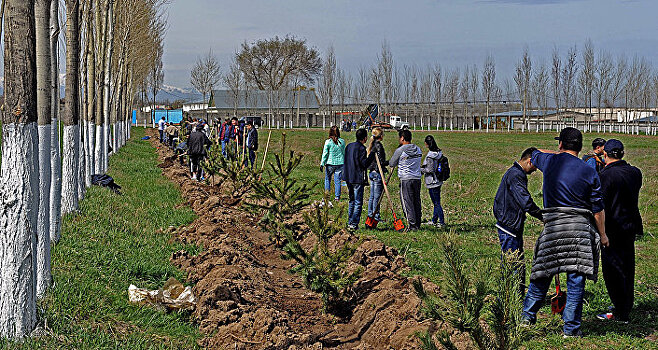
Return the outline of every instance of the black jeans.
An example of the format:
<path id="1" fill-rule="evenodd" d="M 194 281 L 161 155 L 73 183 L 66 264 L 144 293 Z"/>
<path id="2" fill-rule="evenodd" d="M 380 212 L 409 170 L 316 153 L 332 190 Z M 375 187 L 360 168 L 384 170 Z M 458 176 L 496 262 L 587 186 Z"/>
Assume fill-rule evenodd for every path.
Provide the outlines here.
<path id="1" fill-rule="evenodd" d="M 610 298 L 614 306 L 613 313 L 616 319 L 623 321 L 628 321 L 630 312 L 634 302 L 634 286 L 635 264 L 635 249 L 633 241 L 627 242 L 616 242 L 611 239 L 609 247 L 602 249 L 602 271 L 606 287 Z"/>
<path id="2" fill-rule="evenodd" d="M 400 193 L 403 210 L 408 221 L 410 229 L 418 229 L 420 228 L 422 212 L 421 203 L 421 179 L 413 179 L 411 180 L 400 180 Z"/>
<path id="3" fill-rule="evenodd" d="M 200 165 L 201 160 L 205 157 L 202 155 L 190 155 L 190 169 L 192 176 L 196 175 L 196 180 L 201 181 L 202 175 L 202 168 Z"/>

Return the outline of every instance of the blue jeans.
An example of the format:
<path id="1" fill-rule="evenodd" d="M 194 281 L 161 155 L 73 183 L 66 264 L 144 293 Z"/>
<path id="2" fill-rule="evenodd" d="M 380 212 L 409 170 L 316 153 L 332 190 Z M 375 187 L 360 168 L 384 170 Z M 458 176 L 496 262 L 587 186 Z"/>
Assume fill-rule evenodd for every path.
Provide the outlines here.
<path id="1" fill-rule="evenodd" d="M 433 213 L 432 221 L 435 225 L 437 222 L 443 225 L 445 224 L 444 213 L 443 209 L 441 205 L 441 186 L 436 187 L 428 189 L 430 197 L 434 206 Z"/>
<path id="2" fill-rule="evenodd" d="M 523 241 L 522 234 L 516 234 L 516 237 L 510 235 L 499 229 L 498 230 L 498 234 L 500 242 L 501 248 L 501 263 L 503 258 L 503 254 L 509 251 L 513 252 L 518 251 L 519 255 L 520 262 L 515 268 L 516 272 L 520 274 L 520 290 L 523 295 L 525 288 L 525 271 L 524 254 Z"/>
<path id="3" fill-rule="evenodd" d="M 334 184 L 335 200 L 339 200 L 341 193 L 341 176 L 343 168 L 343 165 L 326 165 L 325 174 L 325 191 L 329 193 L 331 186 L 331 180 L 333 176 Z"/>
<path id="4" fill-rule="evenodd" d="M 567 273 L 567 293 L 566 305 L 562 317 L 564 321 L 563 331 L 565 335 L 581 335 L 580 329 L 581 325 L 583 302 L 583 298 L 586 278 L 585 275 L 578 273 Z M 543 304 L 551 282 L 551 278 L 540 278 L 531 281 L 523 304 L 523 313 L 522 317 L 532 322 L 536 321 L 536 314 Z"/>
<path id="5" fill-rule="evenodd" d="M 223 156 L 226 157 L 227 155 L 226 151 L 227 143 L 229 143 L 225 140 L 221 140 L 221 151 Z"/>
<path id="6" fill-rule="evenodd" d="M 382 220 L 381 219 L 379 211 L 379 204 L 380 198 L 382 194 L 383 188 L 383 181 L 380 174 L 376 171 L 371 171 L 369 175 L 370 183 L 370 195 L 368 205 L 368 217 L 372 217 L 378 221 Z"/>
<path id="7" fill-rule="evenodd" d="M 358 227 L 360 220 L 363 205 L 364 185 L 362 184 L 351 184 L 349 183 L 347 184 L 349 196 L 348 215 L 348 225 Z"/>

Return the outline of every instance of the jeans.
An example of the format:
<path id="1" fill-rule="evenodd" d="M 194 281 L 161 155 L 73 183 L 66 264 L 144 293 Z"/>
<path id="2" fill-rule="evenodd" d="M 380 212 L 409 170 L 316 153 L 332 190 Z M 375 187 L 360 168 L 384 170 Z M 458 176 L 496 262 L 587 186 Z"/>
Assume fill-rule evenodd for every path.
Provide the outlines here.
<path id="1" fill-rule="evenodd" d="M 583 298 L 586 278 L 585 275 L 578 273 L 567 273 L 567 293 L 566 305 L 562 316 L 564 323 L 563 331 L 565 335 L 577 336 L 581 334 L 581 324 L 583 304 Z M 551 278 L 540 278 L 531 281 L 523 304 L 523 313 L 522 317 L 532 322 L 536 321 L 536 314 L 543 304 L 551 282 Z"/>
<path id="2" fill-rule="evenodd" d="M 439 187 L 429 188 L 428 191 L 434 207 L 432 219 L 432 223 L 436 224 L 437 222 L 442 225 L 445 225 L 444 213 L 443 209 L 441 205 L 441 186 L 437 186 Z"/>
<path id="3" fill-rule="evenodd" d="M 518 257 L 520 260 L 519 264 L 515 267 L 515 271 L 519 274 L 520 278 L 520 290 L 523 295 L 525 288 L 525 281 L 526 283 L 525 274 L 524 252 L 523 243 L 523 239 L 521 234 L 517 234 L 515 237 L 506 233 L 500 229 L 498 229 L 498 234 L 500 242 L 501 248 L 501 263 L 504 258 L 503 254 L 510 251 L 513 252 L 518 252 Z"/>
<path id="4" fill-rule="evenodd" d="M 372 217 L 378 221 L 381 221 L 379 206 L 380 208 L 380 199 L 382 195 L 383 187 L 383 181 L 380 174 L 376 171 L 371 171 L 369 175 L 370 183 L 370 195 L 368 205 L 368 217 Z"/>
<path id="5" fill-rule="evenodd" d="M 221 150 L 222 154 L 226 159 L 227 154 L 226 152 L 227 143 L 229 143 L 225 140 L 221 140 Z"/>
<path id="6" fill-rule="evenodd" d="M 158 130 L 159 132 L 159 138 L 160 142 L 164 143 L 164 130 Z"/>
<path id="7" fill-rule="evenodd" d="M 329 193 L 331 186 L 331 182 L 332 176 L 334 181 L 335 200 L 339 200 L 341 193 L 341 176 L 343 168 L 343 165 L 326 165 L 325 174 L 325 191 Z"/>
<path id="8" fill-rule="evenodd" d="M 359 224 L 363 205 L 364 185 L 362 184 L 351 184 L 349 183 L 347 184 L 349 196 L 348 215 L 348 225 L 357 228 Z"/>
<path id="9" fill-rule="evenodd" d="M 254 164 L 256 160 L 256 155 L 255 151 L 251 149 L 247 149 L 246 151 L 247 153 L 244 158 L 244 164 L 245 166 L 249 165 L 248 162 L 250 163 L 250 168 L 253 169 Z"/>

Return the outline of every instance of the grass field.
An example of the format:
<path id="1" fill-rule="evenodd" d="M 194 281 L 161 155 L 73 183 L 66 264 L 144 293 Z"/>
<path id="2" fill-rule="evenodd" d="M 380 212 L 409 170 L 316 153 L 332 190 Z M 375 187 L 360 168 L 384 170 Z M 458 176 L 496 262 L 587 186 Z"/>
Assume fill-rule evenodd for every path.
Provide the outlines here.
<path id="1" fill-rule="evenodd" d="M 451 166 L 451 177 L 442 189 L 442 201 L 449 230 L 457 234 L 469 260 L 474 268 L 499 257 L 499 245 L 492 213 L 493 199 L 502 175 L 528 146 L 550 149 L 557 149 L 556 133 L 531 134 L 438 132 L 417 131 L 413 133 L 415 143 L 427 152 L 422 139 L 428 134 L 434 135 L 439 146 L 449 158 Z M 596 314 L 604 311 L 610 303 L 601 277 L 597 283 L 587 282 L 584 312 L 584 328 L 586 338 L 562 340 L 561 327 L 556 325 L 557 321 L 546 315 L 537 324 L 543 335 L 533 339 L 526 344 L 528 348 L 596 348 L 600 347 L 619 348 L 658 348 L 654 340 L 658 337 L 658 252 L 655 236 L 658 232 L 658 162 L 655 155 L 658 151 L 658 138 L 641 136 L 585 134 L 585 145 L 595 137 L 618 138 L 624 142 L 628 161 L 643 170 L 644 183 L 640 199 L 640 207 L 645 225 L 645 236 L 637 245 L 636 302 L 631 325 L 603 324 L 594 319 Z M 427 228 L 414 233 L 401 234 L 391 230 L 390 224 L 374 234 L 387 244 L 397 247 L 411 267 L 410 275 L 424 275 L 440 283 L 439 265 L 442 257 L 437 243 L 445 233 Z M 292 149 L 304 155 L 299 178 L 309 182 L 323 182 L 324 176 L 319 169 L 320 156 L 327 131 L 295 131 L 287 131 L 287 140 Z M 524 240 L 529 273 L 534 244 L 542 226 L 536 219 L 528 218 Z M 529 177 L 529 188 L 538 206 L 542 206 L 541 173 L 537 172 Z M 389 159 L 397 145 L 397 132 L 386 132 L 384 142 Z M 427 190 L 422 188 L 423 221 L 431 217 L 432 206 Z M 390 186 L 396 211 L 400 215 L 398 180 L 394 174 Z M 281 132 L 274 130 L 269 152 L 278 151 Z M 268 130 L 260 130 L 261 153 L 267 140 Z M 354 133 L 342 135 L 348 143 L 354 141 Z M 347 200 L 346 188 L 343 186 L 343 200 Z M 390 215 L 385 213 L 383 218 L 390 223 Z M 547 306 L 541 312 L 551 315 Z M 361 223 L 362 228 L 366 216 L 365 209 Z M 369 197 L 366 189 L 365 200 Z M 368 230 L 362 234 L 372 234 Z"/>
<path id="2" fill-rule="evenodd" d="M 130 284 L 153 289 L 161 287 L 168 278 L 173 276 L 184 282 L 185 275 L 168 261 L 172 252 L 182 249 L 196 249 L 169 243 L 170 235 L 157 232 L 160 228 L 189 224 L 196 217 L 188 207 L 176 208 L 182 201 L 180 193 L 173 183 L 161 176 L 161 171 L 157 166 L 157 157 L 149 142 L 140 140 L 145 131 L 136 128 L 133 132 L 133 139 L 112 158 L 109 173 L 122 188 L 123 196 L 118 196 L 106 189 L 95 186 L 89 189 L 78 214 L 67 216 L 64 220 L 61 240 L 53 249 L 53 271 L 55 284 L 45 300 L 40 303 L 41 314 L 46 320 L 48 335 L 19 344 L 0 344 L 2 347 L 39 349 L 48 348 L 104 349 L 187 349 L 196 347 L 196 341 L 200 336 L 185 313 L 163 313 L 147 307 L 129 305 L 127 290 Z"/>

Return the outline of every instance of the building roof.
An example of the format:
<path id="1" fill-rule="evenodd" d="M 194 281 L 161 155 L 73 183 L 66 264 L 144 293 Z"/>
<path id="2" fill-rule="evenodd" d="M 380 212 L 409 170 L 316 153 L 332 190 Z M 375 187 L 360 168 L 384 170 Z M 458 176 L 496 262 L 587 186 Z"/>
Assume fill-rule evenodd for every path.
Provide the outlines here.
<path id="1" fill-rule="evenodd" d="M 542 117 L 554 115 L 558 114 L 558 110 L 529 110 L 525 112 L 527 117 Z M 519 111 L 514 111 L 502 112 L 489 115 L 492 117 L 523 117 L 523 110 Z M 588 114 L 567 110 L 569 111 L 560 111 L 559 114 L 571 114 L 586 115 Z"/>
<path id="2" fill-rule="evenodd" d="M 652 115 L 650 116 L 641 118 L 633 120 L 633 122 L 644 123 L 653 123 L 658 122 L 658 116 L 654 115 Z"/>
<path id="3" fill-rule="evenodd" d="M 258 90 L 249 90 L 246 95 L 245 90 L 240 90 L 239 100 L 237 105 L 238 109 L 265 109 L 269 108 L 268 99 L 268 95 L 266 91 Z M 222 109 L 234 109 L 233 95 L 230 90 L 213 90 L 209 101 L 214 101 L 214 106 L 209 108 Z M 299 92 L 299 107 L 303 109 L 309 108 L 312 109 L 319 109 L 319 103 L 314 90 L 303 90 Z M 279 92 L 280 101 L 279 108 L 288 109 L 297 107 L 297 97 L 294 91 L 283 90 Z M 277 99 L 276 91 L 273 98 Z M 272 108 L 277 108 L 273 104 Z"/>

